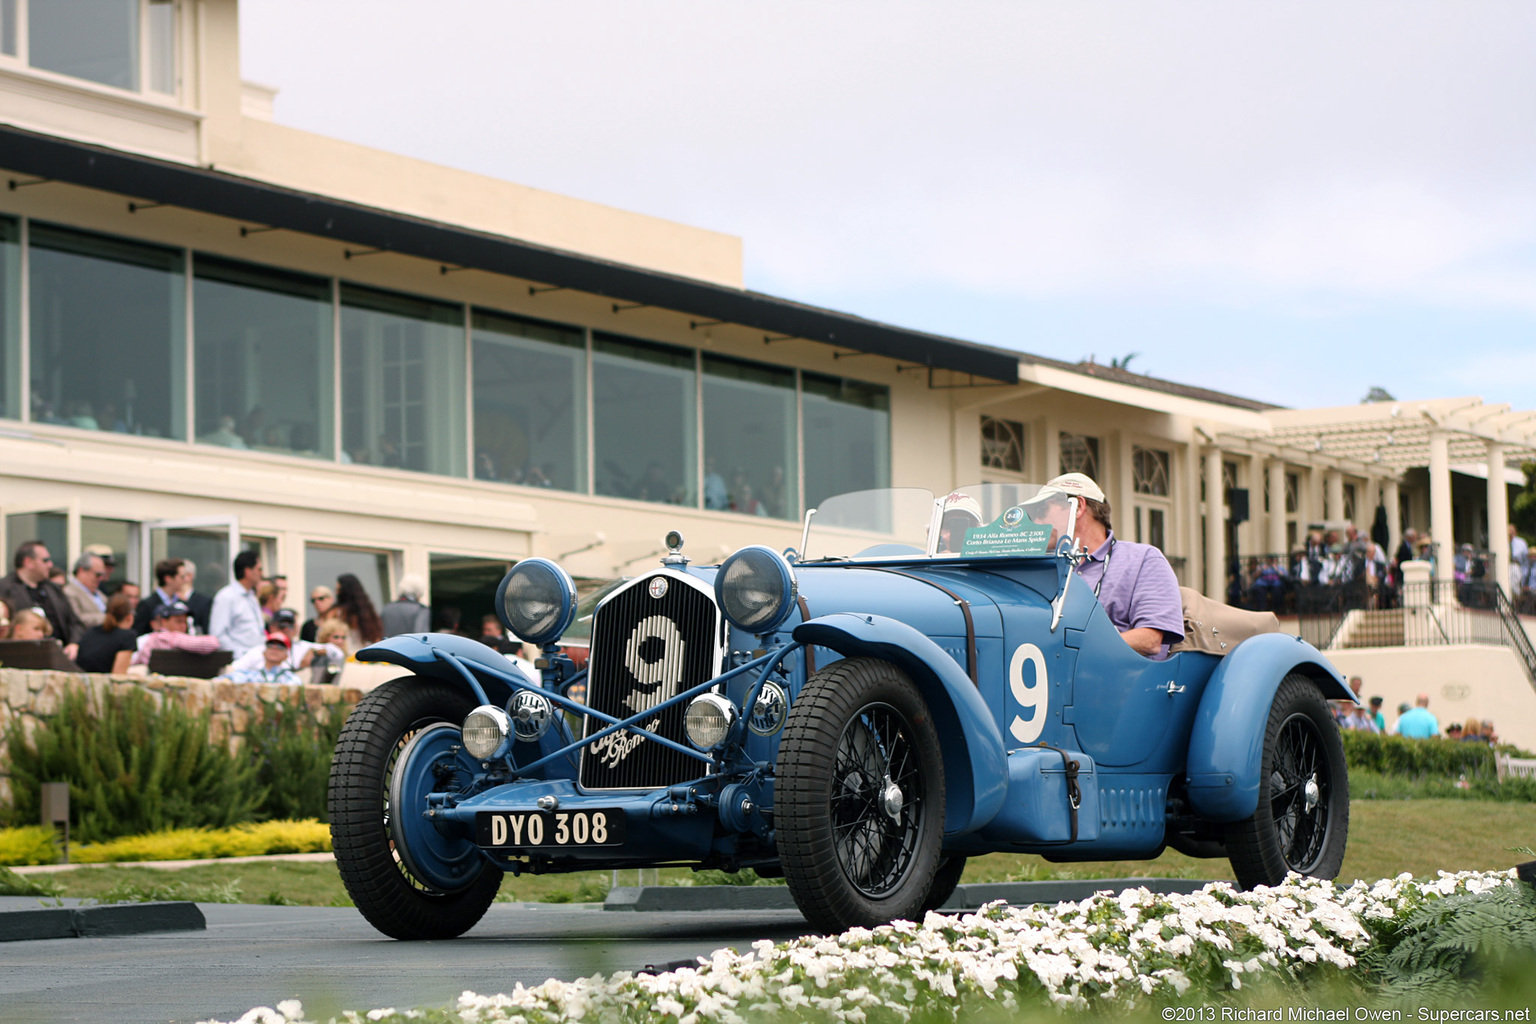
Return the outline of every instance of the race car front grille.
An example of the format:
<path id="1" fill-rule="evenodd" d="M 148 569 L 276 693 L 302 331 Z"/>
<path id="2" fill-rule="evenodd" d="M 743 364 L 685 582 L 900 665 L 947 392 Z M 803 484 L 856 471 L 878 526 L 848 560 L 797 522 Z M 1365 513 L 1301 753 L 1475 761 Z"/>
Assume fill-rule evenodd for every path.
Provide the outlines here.
<path id="1" fill-rule="evenodd" d="M 711 596 L 675 573 L 662 573 L 644 577 L 610 597 L 595 613 L 592 630 L 587 699 L 592 708 L 620 719 L 645 711 L 684 690 L 712 678 L 719 668 L 720 616 Z M 622 730 L 583 748 L 579 782 L 587 789 L 656 788 L 680 783 L 704 774 L 705 763 L 649 741 L 634 731 Z M 683 729 L 685 705 L 680 703 L 645 721 L 645 728 L 674 741 L 687 744 Z M 588 718 L 586 733 L 589 737 L 607 726 Z"/>

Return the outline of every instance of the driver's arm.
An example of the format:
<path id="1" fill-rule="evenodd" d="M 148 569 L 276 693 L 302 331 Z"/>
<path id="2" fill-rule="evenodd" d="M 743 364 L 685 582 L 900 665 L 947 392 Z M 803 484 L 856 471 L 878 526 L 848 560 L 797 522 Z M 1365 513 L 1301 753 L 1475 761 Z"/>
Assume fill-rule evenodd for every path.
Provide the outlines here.
<path id="1" fill-rule="evenodd" d="M 1122 637 L 1130 647 L 1146 657 L 1159 653 L 1164 640 L 1164 632 L 1160 629 L 1143 627 L 1126 630 L 1121 633 Z"/>

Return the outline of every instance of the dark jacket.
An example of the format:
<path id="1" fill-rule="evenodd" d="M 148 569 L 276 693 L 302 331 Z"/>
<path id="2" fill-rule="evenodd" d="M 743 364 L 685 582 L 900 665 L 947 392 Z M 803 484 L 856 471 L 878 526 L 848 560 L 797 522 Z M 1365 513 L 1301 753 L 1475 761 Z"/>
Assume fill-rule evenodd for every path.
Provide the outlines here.
<path id="1" fill-rule="evenodd" d="M 47 580 L 40 582 L 41 600 L 35 599 L 17 573 L 13 572 L 0 580 L 0 600 L 4 601 L 14 614 L 24 609 L 36 606 L 41 607 L 51 622 L 56 637 L 65 645 L 78 643 L 85 630 L 84 625 L 74 611 L 67 597 L 59 586 Z"/>

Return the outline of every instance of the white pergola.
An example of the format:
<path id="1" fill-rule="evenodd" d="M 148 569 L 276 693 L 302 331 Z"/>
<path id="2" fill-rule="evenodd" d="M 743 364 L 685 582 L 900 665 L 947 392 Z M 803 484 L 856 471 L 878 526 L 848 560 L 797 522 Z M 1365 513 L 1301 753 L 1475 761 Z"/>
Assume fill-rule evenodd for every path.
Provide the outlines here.
<path id="1" fill-rule="evenodd" d="M 1380 482 L 1393 545 L 1400 535 L 1398 486 L 1402 471 L 1422 466 L 1428 469 L 1430 488 L 1430 534 L 1442 547 L 1436 562 L 1436 578 L 1451 579 L 1454 567 L 1448 542 L 1453 535 L 1450 469 L 1456 464 L 1486 463 L 1489 538 L 1497 563 L 1496 580 L 1507 589 L 1509 551 L 1504 541 L 1509 523 L 1505 467 L 1536 459 L 1536 410 L 1514 410 L 1508 404 L 1490 405 L 1477 398 L 1455 398 L 1415 402 L 1386 402 L 1326 409 L 1269 411 L 1266 415 L 1272 427 L 1266 431 L 1243 430 L 1215 434 L 1207 458 L 1207 473 L 1214 471 L 1214 484 L 1208 483 L 1208 493 L 1221 493 L 1220 452 L 1235 451 L 1268 458 L 1271 494 L 1283 494 L 1285 462 L 1323 467 L 1331 508 L 1342 508 L 1344 473 Z M 1220 556 L 1208 560 L 1208 576 L 1224 572 L 1223 535 L 1218 522 L 1214 531 L 1208 516 L 1207 546 Z M 1271 516 L 1271 550 L 1285 550 L 1284 518 Z M 1218 574 L 1206 584 L 1220 586 Z"/>

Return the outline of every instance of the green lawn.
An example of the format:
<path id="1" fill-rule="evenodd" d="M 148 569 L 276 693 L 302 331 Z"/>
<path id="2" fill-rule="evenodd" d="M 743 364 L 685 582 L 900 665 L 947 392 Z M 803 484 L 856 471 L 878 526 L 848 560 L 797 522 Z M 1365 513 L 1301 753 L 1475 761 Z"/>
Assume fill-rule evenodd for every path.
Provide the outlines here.
<path id="1" fill-rule="evenodd" d="M 1428 799 L 1405 801 L 1353 801 L 1351 808 L 1351 834 L 1341 879 L 1388 877 L 1406 871 L 1419 876 L 1432 876 L 1436 870 L 1503 869 L 1527 858 L 1507 851 L 1512 846 L 1536 846 L 1536 805 L 1485 801 Z M 214 862 L 178 870 L 118 866 L 78 869 L 30 879 L 57 883 L 63 896 L 97 898 L 158 898 L 255 903 L 350 906 L 334 864 L 271 861 L 233 864 Z M 1169 851 L 1156 860 L 1053 865 L 1036 856 L 999 854 L 971 860 L 962 881 L 978 882 L 1026 879 L 1142 876 L 1232 879 L 1225 860 L 1197 860 Z M 612 876 L 607 871 L 505 878 L 501 889 L 500 900 L 553 902 L 600 899 Z M 662 885 L 692 879 L 693 873 L 683 868 L 656 872 Z M 620 884 L 636 885 L 636 872 L 621 872 Z"/>

